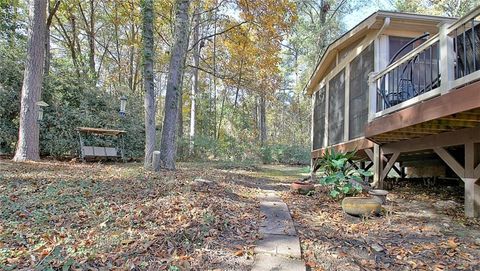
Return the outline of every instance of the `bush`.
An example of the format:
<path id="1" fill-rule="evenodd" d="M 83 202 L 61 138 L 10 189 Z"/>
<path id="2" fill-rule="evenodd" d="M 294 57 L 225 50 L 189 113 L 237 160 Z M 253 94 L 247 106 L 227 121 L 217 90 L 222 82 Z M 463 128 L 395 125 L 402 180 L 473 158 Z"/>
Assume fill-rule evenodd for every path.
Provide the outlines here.
<path id="1" fill-rule="evenodd" d="M 24 54 L 21 46 L 13 48 L 7 48 L 0 45 L 0 98 L 0 153 L 12 153 L 15 148 L 15 144 L 17 140 L 18 132 L 18 113 L 20 110 L 20 96 L 23 77 L 23 58 Z"/>
<path id="2" fill-rule="evenodd" d="M 361 169 L 356 169 L 347 163 L 355 157 L 356 152 L 337 153 L 333 150 L 329 152 L 328 149 L 323 157 L 318 161 L 318 165 L 325 176 L 320 179 L 320 183 L 330 187 L 330 196 L 334 198 L 341 198 L 345 196 L 355 195 L 356 194 L 362 192 L 362 186 L 359 184 L 363 183 L 362 177 L 367 176 L 372 176 L 371 172 L 365 171 Z"/>
<path id="3" fill-rule="evenodd" d="M 277 163 L 285 164 L 306 165 L 310 164 L 310 152 L 309 148 L 305 146 L 295 145 L 285 145 L 273 144 L 271 145 L 266 145 L 260 149 L 260 155 L 262 162 L 266 164 Z"/>

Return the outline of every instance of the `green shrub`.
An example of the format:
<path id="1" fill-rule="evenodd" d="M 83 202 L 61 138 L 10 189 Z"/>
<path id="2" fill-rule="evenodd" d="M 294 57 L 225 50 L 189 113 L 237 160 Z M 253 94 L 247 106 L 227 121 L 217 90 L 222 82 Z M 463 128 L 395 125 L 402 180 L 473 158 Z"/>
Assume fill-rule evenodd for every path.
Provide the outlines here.
<path id="1" fill-rule="evenodd" d="M 347 196 L 354 195 L 362 191 L 362 187 L 359 183 L 363 183 L 362 177 L 371 176 L 371 172 L 365 171 L 361 169 L 356 169 L 347 162 L 354 159 L 356 152 L 338 153 L 333 150 L 329 151 L 327 150 L 323 157 L 318 162 L 319 169 L 324 172 L 324 177 L 320 177 L 320 183 L 330 187 L 330 196 L 334 198 L 340 198 Z"/>
<path id="2" fill-rule="evenodd" d="M 279 163 L 284 164 L 307 165 L 310 161 L 310 152 L 309 148 L 305 146 L 295 145 L 287 145 L 273 144 L 271 145 L 266 145 L 260 149 L 260 153 L 261 161 L 265 164 Z"/>

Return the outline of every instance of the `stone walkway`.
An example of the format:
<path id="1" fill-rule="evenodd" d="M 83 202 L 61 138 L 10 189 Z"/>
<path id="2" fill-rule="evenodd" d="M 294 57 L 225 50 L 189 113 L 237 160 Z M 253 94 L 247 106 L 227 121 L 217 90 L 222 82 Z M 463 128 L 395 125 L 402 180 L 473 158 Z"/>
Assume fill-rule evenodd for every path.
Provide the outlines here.
<path id="1" fill-rule="evenodd" d="M 300 242 L 295 230 L 294 225 L 287 206 L 274 191 L 264 191 L 266 192 L 259 196 L 261 212 L 265 219 L 260 227 L 260 231 L 261 238 L 258 242 L 254 251 L 256 255 L 254 265 L 252 271 L 305 271 L 305 265 L 301 258 Z"/>

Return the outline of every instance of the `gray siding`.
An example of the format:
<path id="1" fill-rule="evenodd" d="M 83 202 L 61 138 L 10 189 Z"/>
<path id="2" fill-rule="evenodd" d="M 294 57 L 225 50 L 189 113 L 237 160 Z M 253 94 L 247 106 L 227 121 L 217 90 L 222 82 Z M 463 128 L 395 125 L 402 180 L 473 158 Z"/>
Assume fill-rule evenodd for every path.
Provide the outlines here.
<path id="1" fill-rule="evenodd" d="M 328 145 L 331 145 L 343 142 L 344 128 L 344 117 L 345 95 L 345 68 L 334 77 L 329 81 L 329 96 L 328 103 L 329 101 L 328 120 L 328 127 L 329 131 L 328 136 Z"/>
<path id="2" fill-rule="evenodd" d="M 350 72 L 349 85 L 350 89 L 349 112 L 349 139 L 352 139 L 360 137 L 364 135 L 365 126 L 368 120 L 368 91 L 369 93 L 368 78 L 369 74 L 374 71 L 374 47 L 372 43 L 359 55 L 350 63 Z"/>
<path id="3" fill-rule="evenodd" d="M 325 93 L 326 89 L 324 87 L 315 93 L 315 100 L 313 116 L 313 149 L 319 149 L 323 147 L 324 136 L 325 122 L 325 105 L 326 107 L 325 98 Z"/>

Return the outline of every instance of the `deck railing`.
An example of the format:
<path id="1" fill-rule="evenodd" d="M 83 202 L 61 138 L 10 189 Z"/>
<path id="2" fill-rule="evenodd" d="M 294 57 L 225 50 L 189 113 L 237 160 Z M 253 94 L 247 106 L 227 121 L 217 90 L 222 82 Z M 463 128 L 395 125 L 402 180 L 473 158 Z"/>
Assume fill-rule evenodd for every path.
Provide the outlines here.
<path id="1" fill-rule="evenodd" d="M 480 79 L 480 25 L 476 18 L 480 16 L 480 7 L 478 7 L 451 25 L 442 25 L 438 34 L 432 36 L 422 44 L 399 59 L 389 65 L 383 70 L 377 73 L 372 73 L 369 80 L 370 87 L 369 120 L 385 115 L 439 95 L 444 94 L 458 87 Z"/>

